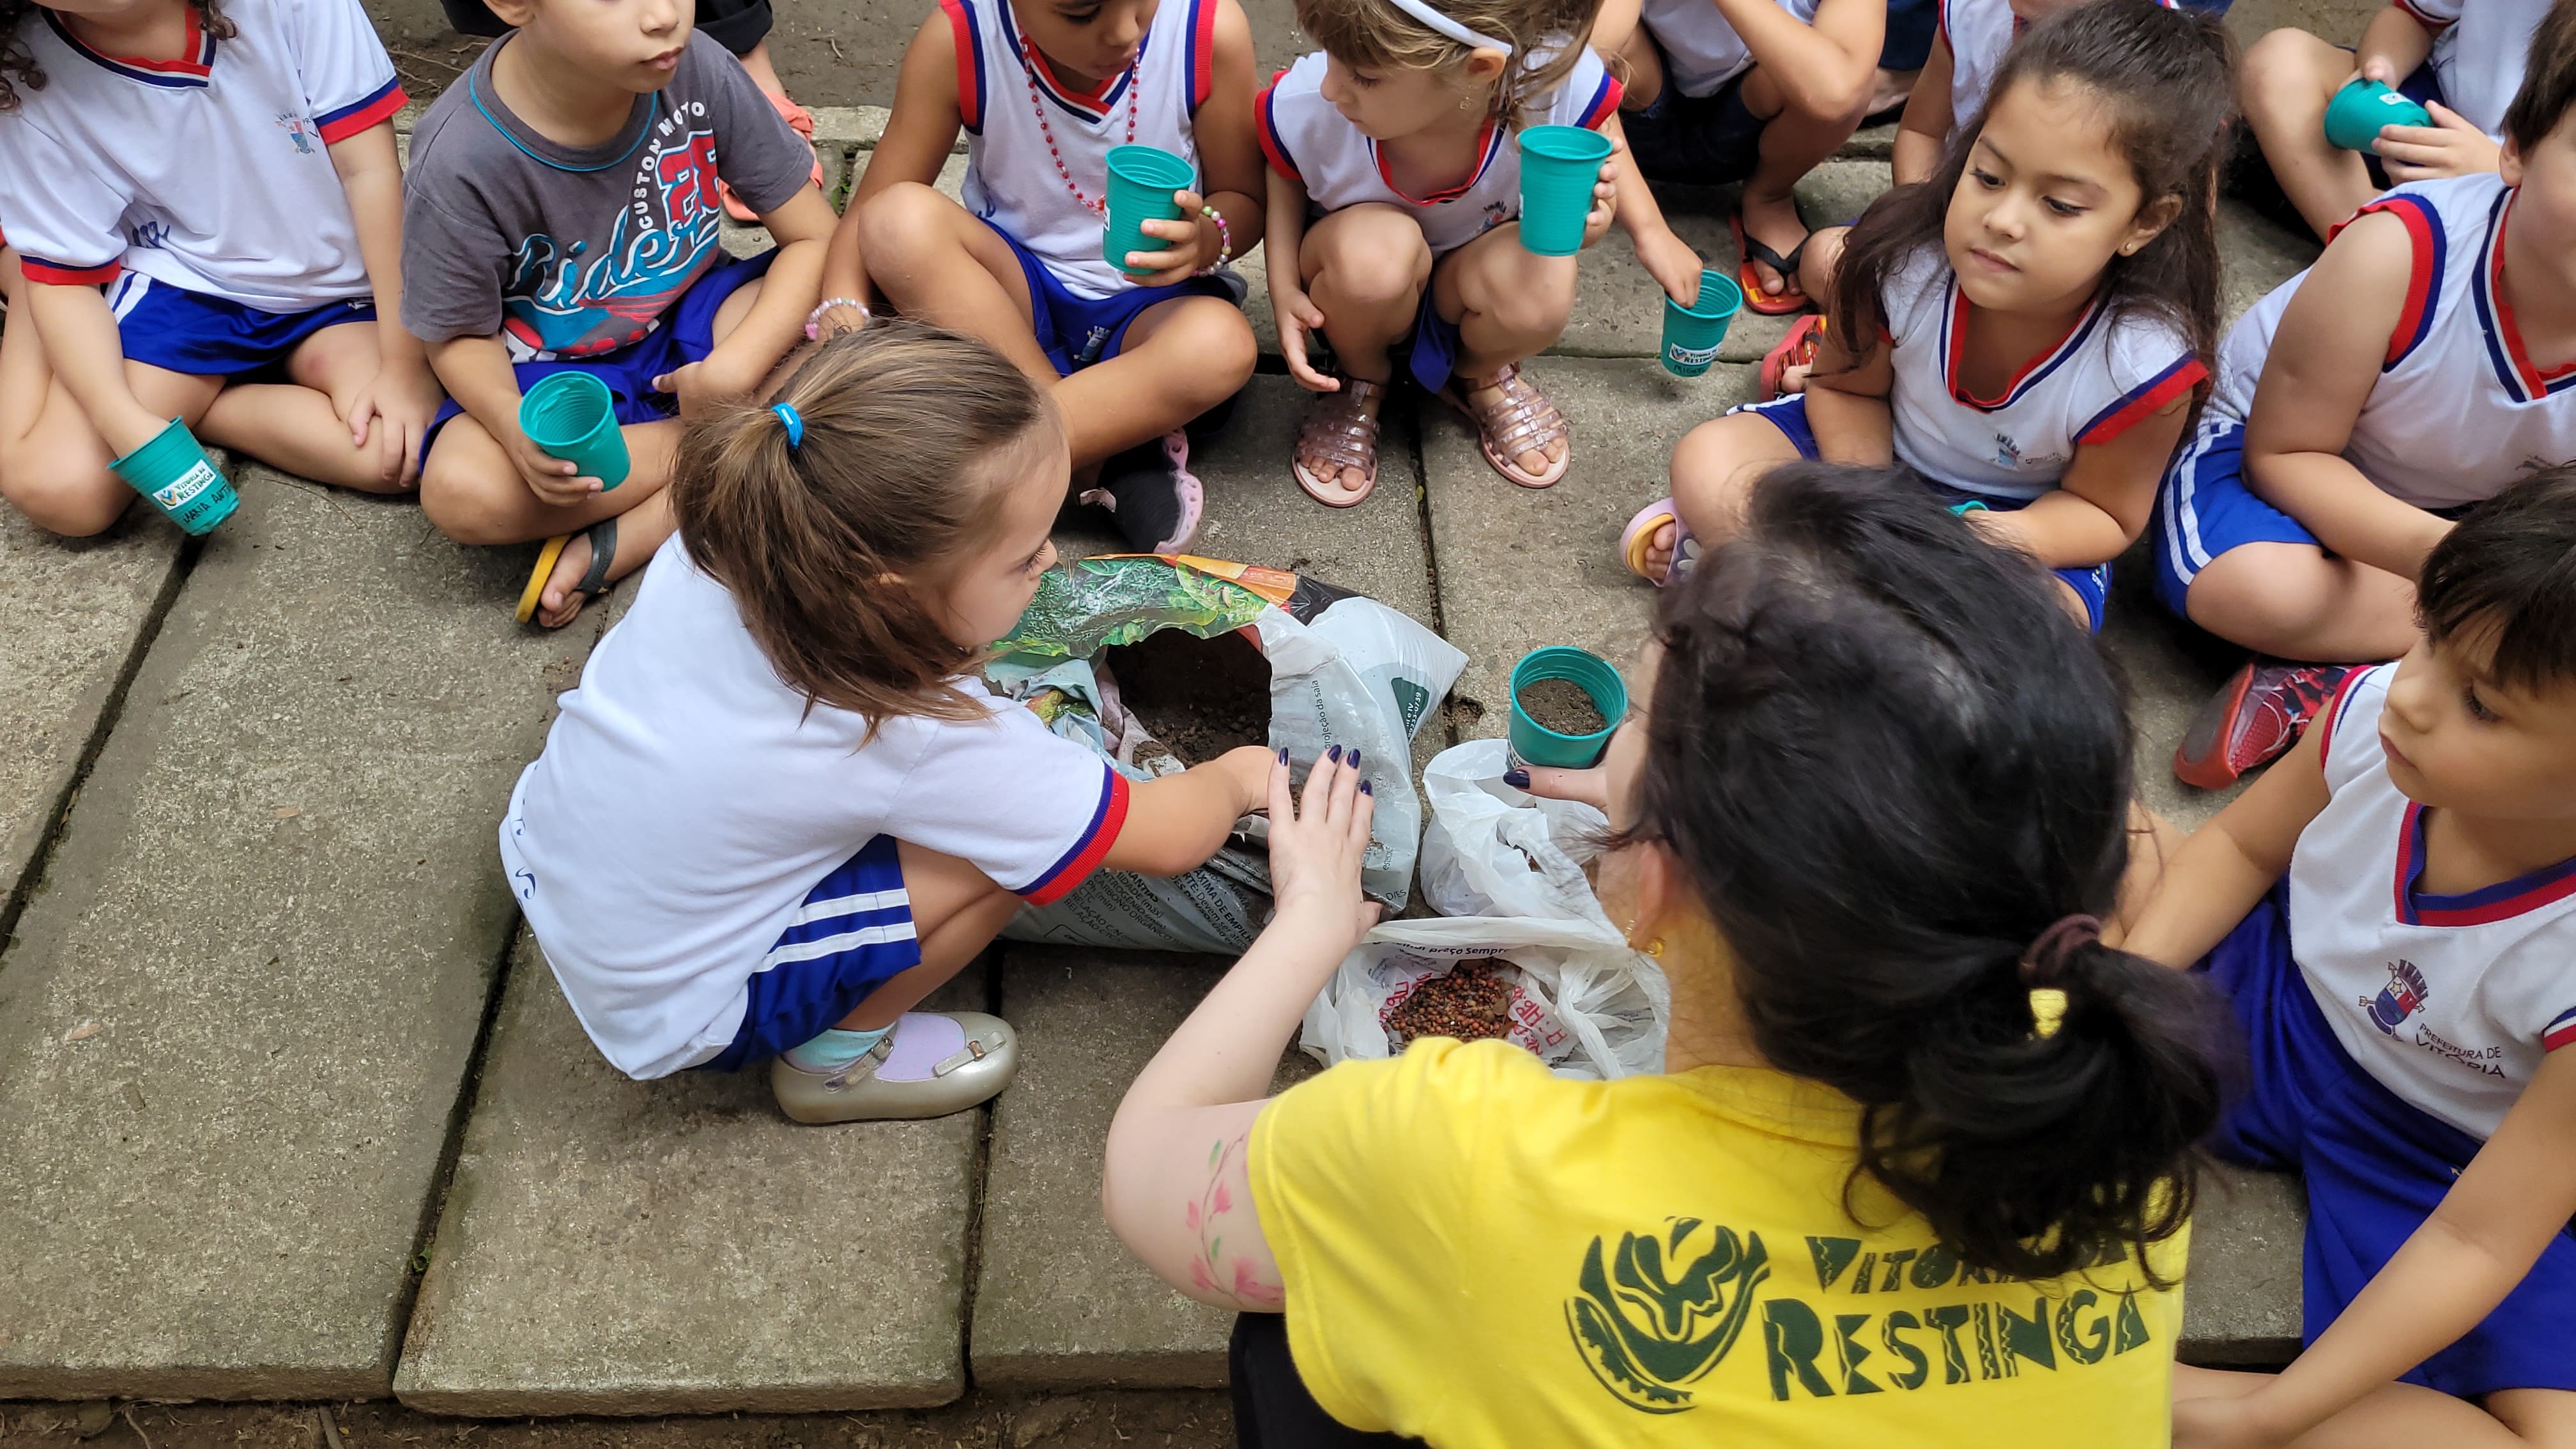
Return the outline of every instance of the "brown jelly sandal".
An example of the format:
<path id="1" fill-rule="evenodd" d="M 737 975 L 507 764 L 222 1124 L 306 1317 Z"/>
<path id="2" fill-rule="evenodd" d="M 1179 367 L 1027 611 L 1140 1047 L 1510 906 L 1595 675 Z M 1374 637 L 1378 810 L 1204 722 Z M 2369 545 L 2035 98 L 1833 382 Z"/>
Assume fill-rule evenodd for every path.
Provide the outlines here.
<path id="1" fill-rule="evenodd" d="M 1488 385 L 1466 386 L 1467 379 L 1455 378 L 1439 395 L 1477 425 L 1480 449 L 1491 467 L 1512 483 L 1525 488 L 1544 489 L 1561 480 L 1570 465 L 1570 428 L 1550 400 L 1520 376 L 1516 366 L 1507 365 Z M 1520 454 L 1534 452 L 1544 456 L 1549 446 L 1564 443 L 1567 451 L 1540 474 L 1529 474 L 1514 461 Z M 1483 406 L 1469 403 L 1467 394 L 1488 388 L 1501 395 Z"/>
<path id="2" fill-rule="evenodd" d="M 1332 508 L 1353 508 L 1370 496 L 1376 484 L 1381 411 L 1385 384 L 1343 377 L 1339 391 L 1317 395 L 1301 427 L 1292 459 L 1292 473 L 1299 486 L 1318 502 Z M 1347 469 L 1360 469 L 1364 481 L 1355 488 L 1340 483 L 1340 475 Z M 1326 465 L 1321 475 L 1307 466 L 1310 458 Z"/>

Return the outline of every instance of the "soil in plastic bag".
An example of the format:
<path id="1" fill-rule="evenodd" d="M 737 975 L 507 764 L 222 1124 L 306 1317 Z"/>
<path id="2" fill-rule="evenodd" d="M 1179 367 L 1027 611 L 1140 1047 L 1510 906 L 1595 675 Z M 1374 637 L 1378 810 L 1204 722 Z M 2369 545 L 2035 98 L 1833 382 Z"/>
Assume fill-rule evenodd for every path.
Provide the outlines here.
<path id="1" fill-rule="evenodd" d="M 1237 631 L 1202 640 L 1177 627 L 1155 632 L 1137 643 L 1106 648 L 1094 657 L 1115 681 L 1122 706 L 1185 765 L 1205 763 L 1241 746 L 1267 746 L 1271 716 L 1271 668 L 1257 646 Z"/>

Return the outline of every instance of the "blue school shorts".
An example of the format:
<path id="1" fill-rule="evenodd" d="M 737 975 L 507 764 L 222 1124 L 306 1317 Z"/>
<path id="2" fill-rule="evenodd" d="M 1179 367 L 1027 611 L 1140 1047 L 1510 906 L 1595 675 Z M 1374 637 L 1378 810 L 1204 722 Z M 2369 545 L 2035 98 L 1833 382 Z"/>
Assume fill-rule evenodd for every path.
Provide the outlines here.
<path id="1" fill-rule="evenodd" d="M 523 394 L 549 373 L 583 370 L 598 377 L 609 389 L 620 425 L 654 422 L 678 416 L 678 401 L 672 394 L 655 391 L 654 380 L 686 364 L 703 360 L 714 348 L 713 325 L 721 305 L 742 285 L 764 275 L 776 255 L 774 248 L 757 256 L 723 262 L 696 281 L 665 313 L 657 327 L 626 347 L 590 358 L 515 363 L 514 374 Z M 424 466 L 442 428 L 465 409 L 451 398 L 442 402 L 423 437 L 420 456 Z"/>
<path id="2" fill-rule="evenodd" d="M 2209 1144 L 2218 1155 L 2246 1165 L 2298 1173 L 2305 1185 L 2309 1209 L 2303 1257 L 2304 1340 L 2313 1343 L 2430 1214 L 2482 1143 L 2405 1102 L 2352 1060 L 2329 1027 L 2292 955 L 2286 890 L 2278 887 L 2197 967 L 2228 995 L 2248 1053 L 2248 1072 Z M 2562 1230 L 2519 1286 L 2476 1328 L 2405 1376 L 2404 1380 L 2465 1399 L 2511 1388 L 2576 1389 L 2576 1240 Z"/>
<path id="3" fill-rule="evenodd" d="M 1779 429 L 1803 459 L 1818 460 L 1821 455 L 1806 414 L 1804 393 L 1783 396 L 1770 402 L 1740 405 L 1729 412 L 1757 414 Z M 2091 630 L 2098 633 L 2103 624 L 2112 574 L 2110 562 L 2087 568 L 2056 569 L 2049 571 L 2074 591 L 2085 606 Z M 1923 481 L 1944 503 L 1954 507 L 1974 501 L 1995 512 L 2013 512 L 2027 506 L 2031 500 L 1995 496 L 1955 487 L 1927 477 Z"/>
<path id="4" fill-rule="evenodd" d="M 185 375 L 233 378 L 279 366 L 306 340 L 330 326 L 376 320 L 373 298 L 349 298 L 294 312 L 269 312 L 208 294 L 198 293 L 127 270 L 107 290 L 108 301 L 117 321 L 125 358 Z"/>
<path id="5" fill-rule="evenodd" d="M 1726 185 L 1748 178 L 1758 159 L 1758 142 L 1767 122 L 1751 112 L 1741 93 L 1747 72 L 1732 78 L 1705 97 L 1685 96 L 1672 81 L 1666 60 L 1666 83 L 1654 102 L 1639 110 L 1623 112 L 1620 119 L 1640 174 L 1650 181 L 1707 186 Z"/>
<path id="6" fill-rule="evenodd" d="M 2203 416 L 2194 438 L 2176 454 L 2162 483 L 2150 529 L 2155 595 L 2173 614 L 2187 619 L 2186 596 L 2198 573 L 2220 556 L 2236 548 L 2253 543 L 2284 543 L 2319 547 L 2318 540 L 2304 525 L 2251 492 L 2243 479 L 2243 423 L 2213 414 Z"/>
<path id="7" fill-rule="evenodd" d="M 921 963 L 921 954 L 895 839 L 881 834 L 817 883 L 748 983 L 749 999 L 742 1024 L 732 1043 L 698 1069 L 731 1072 L 804 1043 L 832 1027 L 885 982 Z"/>
<path id="8" fill-rule="evenodd" d="M 1195 296 L 1217 296 L 1239 305 L 1242 299 L 1241 282 L 1230 274 L 1188 278 L 1179 283 L 1159 287 L 1129 286 L 1103 299 L 1086 298 L 1069 291 L 1040 258 L 998 227 L 992 229 L 1011 249 L 1022 267 L 1031 303 L 1033 336 L 1062 376 L 1120 355 L 1128 328 L 1142 311 L 1167 300 Z"/>

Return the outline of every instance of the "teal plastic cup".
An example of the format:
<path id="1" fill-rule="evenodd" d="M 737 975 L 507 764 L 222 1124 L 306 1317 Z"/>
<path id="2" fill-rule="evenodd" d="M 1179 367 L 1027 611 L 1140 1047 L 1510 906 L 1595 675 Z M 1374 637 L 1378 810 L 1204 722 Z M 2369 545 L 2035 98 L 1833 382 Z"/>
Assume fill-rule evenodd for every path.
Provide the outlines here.
<path id="1" fill-rule="evenodd" d="M 1729 327 L 1743 300 L 1740 287 L 1733 279 L 1716 270 L 1704 270 L 1696 300 L 1688 308 L 1665 296 L 1661 358 L 1665 369 L 1676 376 L 1695 377 L 1704 374 L 1715 361 Z"/>
<path id="2" fill-rule="evenodd" d="M 2427 109 L 2379 81 L 2357 78 L 2338 91 L 2331 101 L 2324 117 L 2324 133 L 2330 144 L 2345 150 L 2372 151 L 2382 127 L 2392 125 L 2425 127 L 2433 124 Z"/>
<path id="3" fill-rule="evenodd" d="M 604 489 L 614 489 L 627 478 L 632 462 L 616 416 L 613 395 L 597 377 L 581 371 L 562 371 L 547 375 L 524 394 L 518 415 L 522 430 L 543 453 L 576 465 L 578 476 L 599 478 Z"/>
<path id="4" fill-rule="evenodd" d="M 236 510 L 239 501 L 237 493 L 181 419 L 174 417 L 152 440 L 110 464 L 112 470 L 187 533 L 200 536 L 211 532 Z"/>
<path id="5" fill-rule="evenodd" d="M 1508 734 L 1512 757 L 1525 764 L 1557 768 L 1588 768 L 1598 763 L 1628 710 L 1628 694 L 1618 670 L 1597 655 L 1571 646 L 1547 646 L 1527 654 L 1513 667 L 1509 682 L 1511 701 Z M 1563 735 L 1532 720 L 1520 706 L 1521 690 L 1543 680 L 1565 680 L 1574 683 L 1591 699 L 1606 723 L 1600 731 L 1580 736 Z"/>
<path id="6" fill-rule="evenodd" d="M 1172 193 L 1191 187 L 1197 179 L 1194 165 L 1175 154 L 1151 146 L 1131 144 L 1111 148 L 1107 154 L 1108 178 L 1103 256 L 1115 267 L 1133 277 L 1151 272 L 1128 267 L 1125 258 L 1130 251 L 1168 251 L 1170 242 L 1145 234 L 1140 227 L 1148 220 L 1179 220 L 1180 209 Z"/>
<path id="7" fill-rule="evenodd" d="M 1612 143 L 1607 135 L 1581 127 L 1550 125 L 1525 129 L 1517 138 L 1521 156 L 1521 212 L 1518 237 L 1527 251 L 1542 256 L 1573 256 L 1581 249 L 1586 221 L 1593 205 L 1593 192 L 1601 166 L 1611 155 Z"/>

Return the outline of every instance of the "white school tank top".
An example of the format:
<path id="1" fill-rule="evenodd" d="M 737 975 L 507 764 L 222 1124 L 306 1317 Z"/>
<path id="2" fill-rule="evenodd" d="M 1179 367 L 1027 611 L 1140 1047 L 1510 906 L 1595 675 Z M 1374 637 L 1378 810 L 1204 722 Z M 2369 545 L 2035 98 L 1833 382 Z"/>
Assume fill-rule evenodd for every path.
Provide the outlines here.
<path id="1" fill-rule="evenodd" d="M 1964 344 L 1970 305 L 1938 244 L 1926 244 L 1897 269 L 1881 296 L 1894 373 L 1890 397 L 1894 452 L 1900 460 L 1936 481 L 1977 494 L 2027 501 L 2057 487 L 2078 446 L 2108 442 L 2189 392 L 2207 373 L 2182 330 L 2161 318 L 2135 313 L 2113 316 L 2098 297 L 2057 345 L 2028 361 L 1999 398 L 1975 398 L 1956 377 L 1956 356 Z"/>
<path id="2" fill-rule="evenodd" d="M 1192 119 L 1213 85 L 1213 32 L 1218 0 L 1161 0 L 1131 67 L 1087 95 L 1058 80 L 1043 56 L 1020 32 L 1009 0 L 939 0 L 954 30 L 961 115 L 970 139 L 962 196 L 967 209 L 1035 253 L 1067 290 L 1089 298 L 1103 298 L 1135 283 L 1102 257 L 1106 220 L 1083 202 L 1102 202 L 1107 187 L 1106 152 L 1130 141 L 1167 150 L 1197 165 Z"/>
<path id="3" fill-rule="evenodd" d="M 2353 1061 L 2405 1101 L 2482 1141 L 2493 1133 L 2547 1053 L 2576 1040 L 2576 859 L 2477 891 L 2449 897 L 2417 890 L 2424 860 L 2424 809 L 2398 790 L 2376 732 L 2397 664 L 2351 674 L 2324 721 L 2322 760 L 2330 801 L 2298 837 L 2289 874 L 2291 950 L 2323 1016 Z"/>
<path id="4" fill-rule="evenodd" d="M 1953 131 L 1962 130 L 1979 114 L 2013 40 L 2026 27 L 2006 0 L 1941 0 L 1937 14 L 1940 37 L 1952 54 L 1951 102 Z"/>
<path id="5" fill-rule="evenodd" d="M 1461 185 L 1420 196 L 1401 191 L 1390 176 L 1376 141 L 1358 130 L 1320 92 L 1328 58 L 1318 50 L 1277 75 L 1257 99 L 1258 134 L 1269 165 L 1280 174 L 1303 185 L 1310 200 L 1310 216 L 1322 216 L 1363 202 L 1398 206 L 1415 218 L 1434 256 L 1442 255 L 1520 214 L 1519 151 L 1508 127 L 1490 119 L 1481 136 L 1475 168 Z M 1588 46 L 1558 90 L 1528 109 L 1534 123 L 1597 128 L 1616 112 L 1623 88 Z"/>
<path id="6" fill-rule="evenodd" d="M 2384 491 L 2418 507 L 2444 510 L 2483 501 L 2526 473 L 2576 460 L 2576 362 L 2545 373 L 2529 359 L 2502 291 L 2503 237 L 2513 219 L 2513 191 L 2494 173 L 2414 183 L 2388 191 L 2356 213 L 2386 212 L 2403 220 L 2413 241 L 2413 276 L 2379 376 L 2353 427 L 2344 456 Z M 2221 350 L 2221 378 L 2214 405 L 2231 418 L 2245 420 L 2279 320 L 2308 273 L 2302 272 L 2259 301 L 2231 330 Z"/>
<path id="7" fill-rule="evenodd" d="M 1677 86 L 1683 95 L 1696 98 L 1710 95 L 1752 66 L 1754 60 L 1740 37 L 1710 0 L 1644 0 L 1641 20 L 1664 54 L 1667 83 Z M 1812 25 L 1820 0 L 1777 0 L 1780 6 L 1804 24 Z"/>

